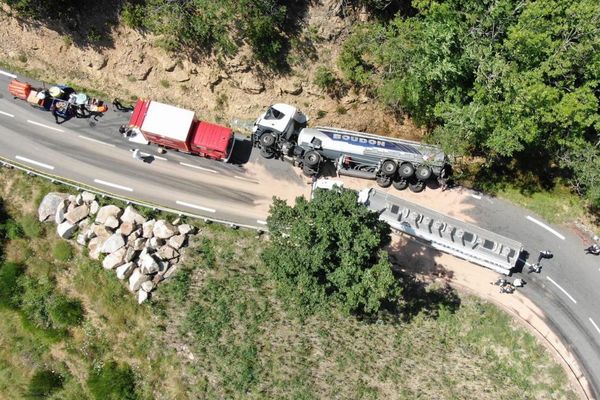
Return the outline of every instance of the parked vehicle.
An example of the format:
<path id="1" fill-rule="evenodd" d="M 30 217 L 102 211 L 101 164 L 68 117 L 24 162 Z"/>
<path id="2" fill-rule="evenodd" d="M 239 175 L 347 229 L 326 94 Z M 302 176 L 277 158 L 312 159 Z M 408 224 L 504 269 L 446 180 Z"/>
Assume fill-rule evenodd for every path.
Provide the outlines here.
<path id="1" fill-rule="evenodd" d="M 228 161 L 235 142 L 233 131 L 229 128 L 199 120 L 192 111 L 154 101 L 139 99 L 135 106 L 129 124 L 130 128 L 139 130 L 147 141 L 168 148 L 217 160 Z"/>
<path id="2" fill-rule="evenodd" d="M 376 180 L 381 187 L 388 187 L 392 185 L 399 190 L 409 188 L 416 193 L 425 189 L 425 182 L 431 178 L 438 178 L 442 184 L 448 179 L 448 159 L 442 150 L 438 147 L 417 142 L 375 135 L 367 133 L 329 127 L 307 128 L 308 117 L 294 107 L 286 104 L 274 104 L 256 120 L 253 131 L 253 145 L 260 149 L 261 155 L 266 158 L 283 158 L 302 168 L 305 175 L 314 176 L 320 173 L 325 163 L 330 162 L 334 164 L 338 174 Z"/>

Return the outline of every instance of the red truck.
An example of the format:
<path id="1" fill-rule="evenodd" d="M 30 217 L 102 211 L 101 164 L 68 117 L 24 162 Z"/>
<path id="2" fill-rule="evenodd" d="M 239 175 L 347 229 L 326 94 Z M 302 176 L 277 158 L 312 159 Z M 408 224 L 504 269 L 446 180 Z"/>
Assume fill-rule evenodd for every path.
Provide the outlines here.
<path id="1" fill-rule="evenodd" d="M 139 99 L 136 104 L 129 123 L 130 127 L 139 129 L 147 141 L 165 147 L 217 160 L 228 161 L 235 142 L 233 131 L 229 128 L 199 120 L 192 111 L 154 101 Z"/>

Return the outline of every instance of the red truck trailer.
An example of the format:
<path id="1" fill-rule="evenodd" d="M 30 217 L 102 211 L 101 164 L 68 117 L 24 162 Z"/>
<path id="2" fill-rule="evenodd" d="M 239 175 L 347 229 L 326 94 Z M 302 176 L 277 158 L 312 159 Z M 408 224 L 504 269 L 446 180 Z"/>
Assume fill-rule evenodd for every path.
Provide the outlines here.
<path id="1" fill-rule="evenodd" d="M 227 161 L 231 154 L 234 143 L 233 131 L 229 128 L 199 120 L 192 111 L 154 101 L 139 99 L 136 104 L 129 123 L 130 127 L 139 129 L 147 141 L 165 147 L 217 160 Z"/>

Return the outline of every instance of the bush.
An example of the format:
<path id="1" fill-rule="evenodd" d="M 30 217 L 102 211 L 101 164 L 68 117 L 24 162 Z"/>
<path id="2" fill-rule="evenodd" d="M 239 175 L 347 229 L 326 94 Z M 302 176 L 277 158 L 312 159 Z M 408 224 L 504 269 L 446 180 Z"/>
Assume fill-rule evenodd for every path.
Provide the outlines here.
<path id="1" fill-rule="evenodd" d="M 23 236 L 23 231 L 21 227 L 17 222 L 12 219 L 6 219 L 0 226 L 0 235 L 10 240 L 14 240 Z"/>
<path id="2" fill-rule="evenodd" d="M 128 365 L 119 366 L 116 362 L 111 361 L 98 368 L 94 368 L 90 373 L 87 383 L 94 399 L 99 400 L 133 400 L 138 399 L 135 390 L 135 381 L 133 372 Z"/>
<path id="3" fill-rule="evenodd" d="M 23 232 L 27 237 L 32 238 L 38 238 L 41 234 L 43 229 L 41 224 L 35 216 L 28 214 L 19 219 L 18 222 Z"/>
<path id="4" fill-rule="evenodd" d="M 331 93 L 335 91 L 337 87 L 338 81 L 334 72 L 330 69 L 326 67 L 321 66 L 317 68 L 315 73 L 314 84 L 326 92 Z"/>
<path id="5" fill-rule="evenodd" d="M 131 28 L 138 29 L 144 27 L 144 21 L 146 17 L 144 8 L 142 5 L 132 4 L 125 4 L 121 12 L 121 17 L 125 25 Z"/>
<path id="6" fill-rule="evenodd" d="M 28 385 L 27 398 L 34 399 L 44 399 L 63 387 L 64 379 L 61 375 L 53 371 L 45 369 L 37 370 L 32 377 Z"/>
<path id="7" fill-rule="evenodd" d="M 15 298 L 19 292 L 19 288 L 17 283 L 19 277 L 24 271 L 23 267 L 14 263 L 6 263 L 0 266 L 0 306 L 9 307 L 15 306 L 18 302 Z"/>
<path id="8" fill-rule="evenodd" d="M 55 244 L 53 251 L 53 255 L 56 260 L 65 262 L 70 260 L 73 256 L 73 248 L 69 242 L 64 241 L 60 241 Z"/>
<path id="9" fill-rule="evenodd" d="M 83 307 L 80 301 L 76 299 L 71 299 L 65 296 L 57 295 L 52 298 L 47 307 L 49 316 L 52 322 L 53 328 L 63 329 L 72 326 L 79 325 L 83 320 L 84 312 Z"/>

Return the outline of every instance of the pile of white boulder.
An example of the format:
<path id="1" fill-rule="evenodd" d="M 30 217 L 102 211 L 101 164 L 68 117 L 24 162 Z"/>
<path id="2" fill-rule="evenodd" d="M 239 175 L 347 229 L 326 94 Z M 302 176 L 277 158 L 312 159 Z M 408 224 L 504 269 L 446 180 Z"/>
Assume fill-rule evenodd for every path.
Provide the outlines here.
<path id="1" fill-rule="evenodd" d="M 56 192 L 47 194 L 42 201 L 38 209 L 38 215 L 40 222 L 53 220 L 57 225 L 57 233 L 64 239 L 71 239 L 75 236 L 76 242 L 82 246 L 87 246 L 90 258 L 99 259 L 103 254 L 102 266 L 108 270 L 115 270 L 118 278 L 122 280 L 128 279 L 128 287 L 133 293 L 137 293 L 138 303 L 144 302 L 159 283 L 173 275 L 176 270 L 182 248 L 187 244 L 189 235 L 195 234 L 195 228 L 187 224 L 183 224 L 177 219 L 171 223 L 165 220 L 147 220 L 132 207 L 128 205 L 125 210 L 113 205 L 100 206 L 94 194 L 84 191 L 76 196 Z"/>

